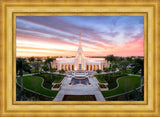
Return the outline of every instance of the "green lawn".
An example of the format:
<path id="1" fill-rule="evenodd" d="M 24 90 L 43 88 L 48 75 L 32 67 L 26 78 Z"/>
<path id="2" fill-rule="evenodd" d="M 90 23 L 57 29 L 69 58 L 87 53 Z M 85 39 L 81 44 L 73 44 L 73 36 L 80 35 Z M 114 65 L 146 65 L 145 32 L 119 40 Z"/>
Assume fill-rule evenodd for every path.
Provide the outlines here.
<path id="1" fill-rule="evenodd" d="M 53 91 L 45 89 L 42 87 L 41 88 L 41 84 L 43 80 L 41 77 L 35 76 L 24 76 L 23 79 L 25 89 L 26 88 L 39 93 L 47 96 L 54 97 L 57 95 L 58 91 Z M 19 81 L 21 81 L 19 76 L 17 79 L 17 81 L 20 85 L 22 83 Z"/>
<path id="2" fill-rule="evenodd" d="M 22 93 L 21 91 L 21 87 L 18 85 L 16 85 L 16 101 L 49 101 L 53 99 L 50 97 L 45 96 L 31 92 L 31 91 L 24 89 Z"/>
<path id="3" fill-rule="evenodd" d="M 136 88 L 138 88 L 140 85 L 140 77 L 136 76 L 127 76 L 123 77 L 122 76 L 119 80 L 118 78 L 119 87 L 113 90 L 109 91 L 102 91 L 103 96 L 106 97 L 107 97 L 123 93 L 133 90 Z"/>

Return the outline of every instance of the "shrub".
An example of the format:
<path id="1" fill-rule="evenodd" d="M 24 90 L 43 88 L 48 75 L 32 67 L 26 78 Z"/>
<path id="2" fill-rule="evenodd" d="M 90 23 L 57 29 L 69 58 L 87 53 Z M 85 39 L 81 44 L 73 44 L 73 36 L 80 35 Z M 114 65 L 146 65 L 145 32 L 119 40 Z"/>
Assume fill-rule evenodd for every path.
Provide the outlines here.
<path id="1" fill-rule="evenodd" d="M 96 71 L 97 73 L 101 73 L 103 71 L 98 69 Z"/>
<path id="2" fill-rule="evenodd" d="M 107 87 L 103 84 L 98 84 L 100 88 L 105 88 Z"/>
<path id="3" fill-rule="evenodd" d="M 61 86 L 61 82 L 60 84 L 55 84 L 53 88 L 59 88 Z"/>
<path id="4" fill-rule="evenodd" d="M 63 73 L 61 74 L 65 73 L 65 70 L 61 69 L 63 70 L 59 70 L 59 73 Z"/>
<path id="5" fill-rule="evenodd" d="M 37 74 L 36 76 L 42 77 L 44 80 L 43 86 L 46 88 L 51 89 L 53 81 L 55 83 L 59 83 L 63 80 L 64 76 L 64 75 L 55 74 L 43 73 L 41 74 Z M 52 77 L 51 78 L 51 76 L 52 76 Z"/>

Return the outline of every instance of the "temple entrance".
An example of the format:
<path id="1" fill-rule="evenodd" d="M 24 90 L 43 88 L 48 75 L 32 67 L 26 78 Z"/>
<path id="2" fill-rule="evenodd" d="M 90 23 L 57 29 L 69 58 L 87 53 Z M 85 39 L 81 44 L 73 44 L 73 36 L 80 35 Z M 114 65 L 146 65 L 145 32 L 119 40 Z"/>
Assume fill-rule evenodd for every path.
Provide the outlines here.
<path id="1" fill-rule="evenodd" d="M 74 70 L 74 65 L 72 65 L 72 70 Z"/>
<path id="2" fill-rule="evenodd" d="M 67 65 L 65 65 L 65 71 L 67 71 Z"/>
<path id="3" fill-rule="evenodd" d="M 93 71 L 95 71 L 95 65 L 93 65 Z"/>
<path id="4" fill-rule="evenodd" d="M 62 65 L 62 69 L 65 70 L 64 65 Z"/>
<path id="5" fill-rule="evenodd" d="M 89 70 L 89 67 L 88 64 L 86 70 Z"/>
<path id="6" fill-rule="evenodd" d="M 71 65 L 69 65 L 68 68 L 69 72 L 71 69 Z"/>
<path id="7" fill-rule="evenodd" d="M 79 70 L 81 70 L 81 64 L 79 64 Z"/>
<path id="8" fill-rule="evenodd" d="M 92 70 L 92 65 L 90 65 L 90 70 Z"/>
<path id="9" fill-rule="evenodd" d="M 99 65 L 97 65 L 97 71 L 99 69 Z"/>

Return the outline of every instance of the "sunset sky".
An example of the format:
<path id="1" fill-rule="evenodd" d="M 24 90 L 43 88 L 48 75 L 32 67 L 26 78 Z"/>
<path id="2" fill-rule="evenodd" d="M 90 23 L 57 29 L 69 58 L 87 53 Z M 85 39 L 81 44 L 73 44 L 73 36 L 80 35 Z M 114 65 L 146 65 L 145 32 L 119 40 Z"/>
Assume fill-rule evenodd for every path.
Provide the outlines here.
<path id="1" fill-rule="evenodd" d="M 75 56 L 78 48 L 79 42 L 79 34 L 81 31 L 81 36 L 83 51 L 86 56 L 106 56 L 112 54 L 116 56 L 144 56 L 144 20 L 143 16 L 18 16 L 16 19 L 16 34 L 17 52 L 17 56 Z"/>

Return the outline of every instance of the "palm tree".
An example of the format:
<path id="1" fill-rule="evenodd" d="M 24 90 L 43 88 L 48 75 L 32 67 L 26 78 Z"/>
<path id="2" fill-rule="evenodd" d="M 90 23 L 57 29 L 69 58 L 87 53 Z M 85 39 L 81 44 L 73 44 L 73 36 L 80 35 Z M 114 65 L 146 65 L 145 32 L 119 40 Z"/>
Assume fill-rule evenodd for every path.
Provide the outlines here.
<path id="1" fill-rule="evenodd" d="M 115 61 L 115 59 L 114 55 L 110 55 L 106 57 L 106 61 L 107 60 L 111 62 Z"/>
<path id="2" fill-rule="evenodd" d="M 128 63 L 132 63 L 132 57 L 126 57 L 126 60 L 130 62 Z"/>
<path id="3" fill-rule="evenodd" d="M 135 59 L 133 64 L 132 65 L 133 69 L 132 70 L 134 74 L 135 74 L 140 71 L 141 71 L 141 81 L 140 84 L 141 82 L 140 86 L 141 84 L 140 92 L 142 92 L 142 84 L 144 73 L 144 58 L 143 60 L 138 58 L 136 59 Z"/>
<path id="4" fill-rule="evenodd" d="M 129 62 L 125 60 L 124 60 L 120 63 L 120 67 L 126 72 L 126 69 L 129 64 Z"/>
<path id="5" fill-rule="evenodd" d="M 45 60 L 45 64 L 48 64 L 49 65 L 49 69 L 51 69 L 51 62 L 53 62 L 54 58 L 49 58 L 49 57 Z"/>
<path id="6" fill-rule="evenodd" d="M 30 63 L 35 61 L 35 58 L 33 57 L 31 57 L 28 59 Z"/>
<path id="7" fill-rule="evenodd" d="M 26 59 L 21 58 L 17 58 L 16 61 L 16 72 L 20 75 L 21 79 L 21 91 L 23 91 L 23 71 L 31 73 L 31 68 L 27 62 L 26 63 Z"/>
<path id="8" fill-rule="evenodd" d="M 116 64 L 115 63 L 112 67 L 112 71 L 114 72 L 114 76 L 115 74 L 116 68 L 119 66 Z"/>
<path id="9" fill-rule="evenodd" d="M 112 62 L 113 62 L 117 59 L 113 56 L 115 55 L 110 55 L 105 58 L 107 61 L 110 61 L 111 69 L 112 67 Z"/>
<path id="10" fill-rule="evenodd" d="M 39 57 L 38 56 L 36 60 L 41 63 L 42 61 L 43 60 Z"/>
<path id="11" fill-rule="evenodd" d="M 33 63 L 32 64 L 32 65 L 37 73 L 37 70 L 39 73 L 40 63 L 39 62 L 35 62 Z"/>
<path id="12" fill-rule="evenodd" d="M 40 65 L 40 71 L 42 69 L 42 65 L 43 63 L 41 58 L 39 57 L 38 56 L 36 60 Z"/>
<path id="13" fill-rule="evenodd" d="M 42 68 L 45 72 L 49 70 L 48 65 L 44 64 L 42 67 Z"/>
<path id="14" fill-rule="evenodd" d="M 50 70 L 51 74 L 51 79 L 52 77 L 53 72 L 57 71 L 56 70 L 55 68 L 51 68 Z"/>

